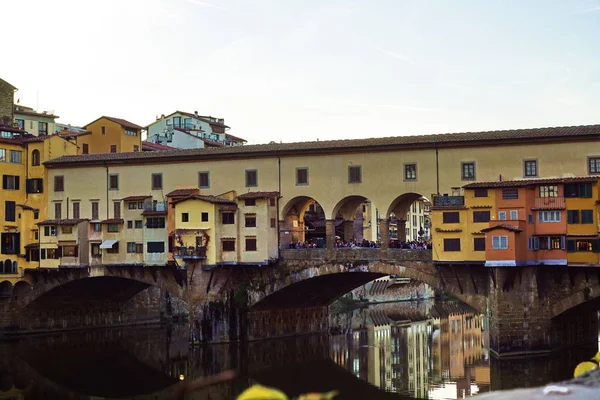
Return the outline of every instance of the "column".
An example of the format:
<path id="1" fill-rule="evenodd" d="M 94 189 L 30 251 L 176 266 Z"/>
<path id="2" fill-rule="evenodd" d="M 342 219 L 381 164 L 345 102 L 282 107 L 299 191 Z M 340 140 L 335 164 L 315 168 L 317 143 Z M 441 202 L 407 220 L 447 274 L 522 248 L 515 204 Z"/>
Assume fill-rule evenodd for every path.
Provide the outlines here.
<path id="1" fill-rule="evenodd" d="M 397 222 L 398 240 L 401 242 L 406 242 L 406 220 L 402 220 L 398 219 Z"/>
<path id="2" fill-rule="evenodd" d="M 343 225 L 344 231 L 344 240 L 347 242 L 354 240 L 354 235 L 355 237 L 354 230 L 354 221 L 344 221 Z"/>
<path id="3" fill-rule="evenodd" d="M 386 219 L 381 219 L 379 222 L 380 231 L 381 243 L 381 250 L 387 250 L 389 246 L 389 219 L 385 218 Z"/>
<path id="4" fill-rule="evenodd" d="M 335 220 L 331 220 L 329 219 L 325 221 L 326 235 L 326 245 L 327 249 L 334 249 L 335 247 Z"/>

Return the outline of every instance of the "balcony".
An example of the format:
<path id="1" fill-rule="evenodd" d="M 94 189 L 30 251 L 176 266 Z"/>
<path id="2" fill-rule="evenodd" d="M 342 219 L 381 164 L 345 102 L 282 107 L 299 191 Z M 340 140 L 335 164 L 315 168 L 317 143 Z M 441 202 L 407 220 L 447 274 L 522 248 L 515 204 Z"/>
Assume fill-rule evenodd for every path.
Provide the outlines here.
<path id="1" fill-rule="evenodd" d="M 533 210 L 561 210 L 566 208 L 565 199 L 564 197 L 536 197 L 535 200 Z"/>
<path id="2" fill-rule="evenodd" d="M 166 215 L 167 213 L 167 203 L 165 202 L 157 202 L 153 203 L 149 202 L 145 202 L 144 205 L 144 209 L 142 213 L 142 215 L 148 216 L 157 215 Z"/>
<path id="3" fill-rule="evenodd" d="M 174 258 L 189 259 L 202 260 L 206 259 L 206 247 L 175 247 L 173 251 Z"/>
<path id="4" fill-rule="evenodd" d="M 435 196 L 433 199 L 433 207 L 464 207 L 464 196 Z"/>

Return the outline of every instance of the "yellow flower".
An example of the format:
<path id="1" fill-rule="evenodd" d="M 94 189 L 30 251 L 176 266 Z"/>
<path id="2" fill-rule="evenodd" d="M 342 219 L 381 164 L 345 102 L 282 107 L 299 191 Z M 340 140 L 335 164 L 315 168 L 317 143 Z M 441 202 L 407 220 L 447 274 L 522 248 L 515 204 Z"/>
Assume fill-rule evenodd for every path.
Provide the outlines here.
<path id="1" fill-rule="evenodd" d="M 282 392 L 276 389 L 267 387 L 257 384 L 250 387 L 240 394 L 237 398 L 237 400 L 288 400 L 288 397 Z"/>
<path id="2" fill-rule="evenodd" d="M 597 369 L 600 367 L 600 352 L 599 352 L 589 361 L 587 361 L 579 363 L 575 369 L 574 373 L 574 377 L 576 377 L 586 372 Z"/>

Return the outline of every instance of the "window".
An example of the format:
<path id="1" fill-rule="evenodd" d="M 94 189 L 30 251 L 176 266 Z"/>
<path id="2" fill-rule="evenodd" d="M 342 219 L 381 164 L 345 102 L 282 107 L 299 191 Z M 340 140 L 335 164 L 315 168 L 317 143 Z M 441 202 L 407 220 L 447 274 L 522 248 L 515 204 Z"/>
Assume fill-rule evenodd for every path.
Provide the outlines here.
<path id="1" fill-rule="evenodd" d="M 80 203 L 78 202 L 74 202 L 72 203 L 73 209 L 73 218 L 76 219 L 80 219 Z"/>
<path id="2" fill-rule="evenodd" d="M 584 224 L 592 224 L 594 223 L 593 210 L 581 210 L 581 223 Z"/>
<path id="3" fill-rule="evenodd" d="M 495 250 L 504 250 L 508 249 L 508 236 L 492 236 L 492 248 Z"/>
<path id="4" fill-rule="evenodd" d="M 443 223 L 459 223 L 460 221 L 460 216 L 459 212 L 443 212 Z"/>
<path id="5" fill-rule="evenodd" d="M 474 211 L 473 214 L 473 222 L 489 222 L 490 220 L 490 211 Z"/>
<path id="6" fill-rule="evenodd" d="M 30 261 L 40 261 L 40 254 L 39 249 L 35 248 L 37 249 L 28 249 L 29 262 Z"/>
<path id="7" fill-rule="evenodd" d="M 22 162 L 22 153 L 21 151 L 11 150 L 10 151 L 9 156 L 10 154 L 9 162 L 12 163 L 21 164 Z"/>
<path id="8" fill-rule="evenodd" d="M 246 215 L 245 218 L 245 227 L 256 227 L 256 215 L 252 214 L 253 215 Z"/>
<path id="9" fill-rule="evenodd" d="M 570 252 L 580 251 L 583 252 L 589 252 L 591 251 L 596 252 L 600 252 L 600 241 L 597 239 L 581 239 L 577 240 L 567 240 L 567 251 Z"/>
<path id="10" fill-rule="evenodd" d="M 538 214 L 538 218 L 540 222 L 560 222 L 561 220 L 560 211 L 539 211 Z"/>
<path id="11" fill-rule="evenodd" d="M 199 188 L 209 188 L 210 186 L 210 176 L 209 172 L 205 171 L 198 173 L 198 184 Z"/>
<path id="12" fill-rule="evenodd" d="M 510 219 L 511 221 L 515 221 L 519 219 L 518 212 L 518 210 L 510 210 Z"/>
<path id="13" fill-rule="evenodd" d="M 102 230 L 102 224 L 100 223 L 95 223 L 91 224 L 93 225 L 93 231 L 96 232 L 101 232 Z"/>
<path id="14" fill-rule="evenodd" d="M 137 209 L 144 209 L 144 202 L 137 202 Z"/>
<path id="15" fill-rule="evenodd" d="M 53 226 L 44 226 L 44 236 L 56 236 L 56 226 L 52 225 Z"/>
<path id="16" fill-rule="evenodd" d="M 1 243 L 0 250 L 1 254 L 15 254 L 15 255 L 20 253 L 20 233 L 14 233 L 2 232 L 0 237 Z"/>
<path id="17" fill-rule="evenodd" d="M 62 204 L 61 202 L 58 202 L 54 203 L 54 218 L 57 219 L 61 219 L 62 217 Z"/>
<path id="18" fill-rule="evenodd" d="M 507 220 L 507 212 L 505 211 L 499 211 L 498 214 L 498 220 Z"/>
<path id="19" fill-rule="evenodd" d="M 246 198 L 248 199 L 244 199 L 244 205 L 247 206 L 256 206 L 256 199 L 252 198 Z"/>
<path id="20" fill-rule="evenodd" d="M 296 168 L 296 185 L 308 185 L 308 168 Z"/>
<path id="21" fill-rule="evenodd" d="M 473 239 L 474 247 L 474 251 L 485 251 L 486 247 L 485 245 L 486 241 L 484 237 L 480 238 L 475 238 Z"/>
<path id="22" fill-rule="evenodd" d="M 106 134 L 106 128 L 107 127 L 103 126 L 101 128 L 101 134 L 104 135 Z"/>
<path id="23" fill-rule="evenodd" d="M 232 212 L 222 212 L 222 224 L 234 224 L 235 222 L 234 213 Z"/>
<path id="24" fill-rule="evenodd" d="M 165 228 L 165 218 L 163 217 L 148 217 L 147 220 L 146 227 L 152 229 L 160 229 Z M 136 222 L 136 228 L 137 226 L 137 220 Z"/>
<path id="25" fill-rule="evenodd" d="M 125 129 L 124 134 L 130 136 L 137 136 L 137 130 L 129 128 L 130 129 Z"/>
<path id="26" fill-rule="evenodd" d="M 362 179 L 362 173 L 361 166 L 349 166 L 348 169 L 348 183 L 361 183 Z"/>
<path id="27" fill-rule="evenodd" d="M 473 162 L 463 162 L 461 165 L 462 169 L 461 178 L 464 180 L 474 180 L 475 178 L 475 163 Z"/>
<path id="28" fill-rule="evenodd" d="M 580 214 L 579 210 L 567 210 L 567 223 L 570 224 L 579 224 L 580 222 Z"/>
<path id="29" fill-rule="evenodd" d="M 530 237 L 528 240 L 528 249 L 531 250 L 537 250 L 540 248 L 539 243 L 539 237 Z"/>
<path id="30" fill-rule="evenodd" d="M 588 173 L 591 174 L 600 174 L 600 157 L 588 157 Z"/>
<path id="31" fill-rule="evenodd" d="M 97 201 L 93 201 L 91 204 L 92 210 L 92 220 L 98 220 L 99 218 L 99 204 Z"/>
<path id="32" fill-rule="evenodd" d="M 15 119 L 15 123 L 16 123 L 18 129 L 24 130 L 25 123 L 24 119 Z"/>
<path id="33" fill-rule="evenodd" d="M 505 200 L 513 200 L 518 199 L 518 189 L 502 189 L 502 199 Z"/>
<path id="34" fill-rule="evenodd" d="M 274 207 L 276 206 L 276 199 L 274 197 L 270 197 L 272 198 L 269 198 L 269 206 Z"/>
<path id="35" fill-rule="evenodd" d="M 410 164 L 405 164 L 404 167 L 404 179 L 407 180 L 416 180 L 417 178 L 417 166 L 414 162 Z"/>
<path id="36" fill-rule="evenodd" d="M 48 134 L 48 123 L 46 122 L 39 122 L 38 125 L 38 130 L 39 136 L 46 135 Z"/>
<path id="37" fill-rule="evenodd" d="M 143 221 L 141 220 L 135 220 L 135 229 L 142 229 L 143 227 Z"/>
<path id="38" fill-rule="evenodd" d="M 33 216 L 35 220 L 39 219 L 39 209 L 34 209 L 33 212 Z M 36 233 L 37 235 L 37 230 Z"/>
<path id="39" fill-rule="evenodd" d="M 275 218 L 271 218 L 270 221 L 270 227 L 272 228 L 276 228 L 276 220 Z"/>
<path id="40" fill-rule="evenodd" d="M 119 232 L 119 224 L 115 223 L 109 223 L 107 226 L 107 232 L 108 232 L 112 233 Z"/>
<path id="41" fill-rule="evenodd" d="M 227 252 L 235 251 L 235 240 L 226 239 L 228 240 L 222 240 L 222 251 Z"/>
<path id="42" fill-rule="evenodd" d="M 137 209 L 137 203 L 135 202 L 128 202 L 127 205 L 128 210 L 133 210 Z"/>
<path id="43" fill-rule="evenodd" d="M 110 145 L 110 153 L 116 153 L 117 151 L 117 146 L 115 145 Z"/>
<path id="44" fill-rule="evenodd" d="M 108 254 L 118 254 L 119 252 L 119 242 L 117 242 L 113 244 L 111 248 L 106 249 Z"/>
<path id="45" fill-rule="evenodd" d="M 153 173 L 151 177 L 151 180 L 152 190 L 162 190 L 163 186 L 162 175 L 161 173 Z"/>
<path id="46" fill-rule="evenodd" d="M 40 154 L 39 150 L 36 149 L 32 151 L 31 156 L 31 165 L 34 166 L 39 166 L 40 164 Z"/>
<path id="47" fill-rule="evenodd" d="M 528 222 L 529 224 L 533 224 L 534 223 L 533 214 L 528 214 Z"/>
<path id="48" fill-rule="evenodd" d="M 163 242 L 148 242 L 147 245 L 147 252 L 150 253 L 164 253 L 165 251 L 165 243 Z"/>
<path id="49" fill-rule="evenodd" d="M 417 215 L 413 215 L 412 218 L 412 225 L 415 226 L 417 225 Z"/>
<path id="50" fill-rule="evenodd" d="M 117 174 L 110 174 L 109 176 L 109 180 L 108 184 L 109 186 L 109 190 L 118 190 L 119 188 L 119 175 Z"/>
<path id="51" fill-rule="evenodd" d="M 46 248 L 48 249 L 41 249 L 42 253 L 42 258 L 47 259 L 59 259 L 60 257 L 59 252 L 57 248 Z"/>
<path id="52" fill-rule="evenodd" d="M 61 251 L 58 253 L 63 257 L 78 257 L 78 246 L 74 245 L 76 246 L 63 246 L 61 247 Z"/>
<path id="53" fill-rule="evenodd" d="M 257 170 L 245 170 L 246 187 L 255 187 L 258 185 L 257 174 Z"/>
<path id="54" fill-rule="evenodd" d="M 476 189 L 474 189 L 474 197 L 488 197 L 488 189 L 480 188 Z"/>
<path id="55" fill-rule="evenodd" d="M 208 222 L 209 220 L 209 216 L 208 212 L 202 212 L 201 215 L 201 222 Z"/>
<path id="56" fill-rule="evenodd" d="M 3 175 L 2 178 L 3 178 L 2 185 L 3 189 L 8 190 L 19 190 L 19 186 L 20 178 L 19 176 L 7 175 Z"/>
<path id="57" fill-rule="evenodd" d="M 89 145 L 84 143 L 83 145 L 82 143 L 82 154 L 89 154 Z"/>
<path id="58" fill-rule="evenodd" d="M 128 220 L 127 223 L 127 229 L 133 229 L 133 222 L 132 220 Z"/>
<path id="59" fill-rule="evenodd" d="M 538 173 L 537 169 L 537 160 L 524 160 L 523 164 L 524 172 L 524 177 L 537 177 Z"/>
<path id="60" fill-rule="evenodd" d="M 571 183 L 564 185 L 564 197 L 569 198 L 592 198 L 592 183 Z"/>
<path id="61" fill-rule="evenodd" d="M 64 191 L 64 176 L 54 176 L 54 191 L 56 192 L 60 192 Z"/>
<path id="62" fill-rule="evenodd" d="M 117 202 L 113 202 L 113 218 L 118 219 L 122 218 L 121 217 L 121 206 L 120 201 L 115 201 Z"/>
<path id="63" fill-rule="evenodd" d="M 181 126 L 181 117 L 173 117 L 173 126 L 176 127 L 180 128 Z"/>
<path id="64" fill-rule="evenodd" d="M 189 222 L 189 213 L 182 213 L 182 222 Z"/>
<path id="65" fill-rule="evenodd" d="M 255 237 L 246 237 L 245 242 L 245 250 L 248 251 L 257 251 L 257 241 Z"/>
<path id="66" fill-rule="evenodd" d="M 29 193 L 43 193 L 43 179 L 41 178 L 34 178 L 30 179 L 27 179 L 26 184 L 26 192 Z"/>
<path id="67" fill-rule="evenodd" d="M 72 234 L 73 228 L 73 227 L 69 225 L 70 226 L 62 226 L 61 229 L 61 233 L 64 234 Z"/>
<path id="68" fill-rule="evenodd" d="M 542 185 L 544 186 L 540 186 L 539 191 L 540 197 L 546 198 L 549 197 L 558 197 L 558 186 L 556 185 Z"/>
<path id="69" fill-rule="evenodd" d="M 94 257 L 100 257 L 101 255 L 100 243 L 91 243 L 91 256 Z"/>
<path id="70" fill-rule="evenodd" d="M 143 253 L 143 246 L 141 243 L 131 242 L 127 242 L 127 253 L 132 253 L 139 254 Z"/>
<path id="71" fill-rule="evenodd" d="M 1 148 L 0 149 L 0 162 L 6 162 L 6 150 Z"/>
<path id="72" fill-rule="evenodd" d="M 460 251 L 460 239 L 458 238 L 454 238 L 450 239 L 444 239 L 444 251 Z"/>

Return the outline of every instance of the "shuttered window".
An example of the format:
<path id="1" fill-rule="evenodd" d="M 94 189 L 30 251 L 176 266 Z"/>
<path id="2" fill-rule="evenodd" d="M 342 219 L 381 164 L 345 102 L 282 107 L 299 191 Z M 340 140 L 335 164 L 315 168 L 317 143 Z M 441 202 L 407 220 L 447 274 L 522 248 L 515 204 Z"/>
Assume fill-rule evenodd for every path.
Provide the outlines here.
<path id="1" fill-rule="evenodd" d="M 246 170 L 245 173 L 246 183 L 246 187 L 256 187 L 258 184 L 257 174 L 257 170 Z"/>
<path id="2" fill-rule="evenodd" d="M 474 238 L 473 241 L 474 247 L 474 251 L 485 251 L 486 247 L 486 241 L 484 237 L 480 238 Z"/>
<path id="3" fill-rule="evenodd" d="M 296 185 L 308 185 L 308 168 L 297 168 L 296 171 Z"/>
<path id="4" fill-rule="evenodd" d="M 210 186 L 210 181 L 209 172 L 205 171 L 198 173 L 198 184 L 199 188 L 209 188 Z"/>
<path id="5" fill-rule="evenodd" d="M 460 238 L 446 238 L 448 239 L 444 239 L 444 251 L 450 252 L 451 251 L 460 251 L 461 249 L 460 242 Z"/>
<path id="6" fill-rule="evenodd" d="M 99 216 L 99 203 L 97 202 L 93 202 L 91 203 L 92 211 L 92 220 L 98 220 Z"/>
<path id="7" fill-rule="evenodd" d="M 593 210 L 581 210 L 581 223 L 584 224 L 593 224 L 594 220 L 593 215 Z"/>
<path id="8" fill-rule="evenodd" d="M 361 166 L 349 166 L 348 169 L 348 183 L 361 183 L 362 179 L 362 177 Z"/>
<path id="9" fill-rule="evenodd" d="M 54 191 L 56 192 L 60 192 L 64 191 L 64 177 L 62 176 L 55 176 L 54 179 Z"/>
<path id="10" fill-rule="evenodd" d="M 518 189 L 502 189 L 502 199 L 505 200 L 511 200 L 518 199 Z"/>
<path id="11" fill-rule="evenodd" d="M 73 218 L 75 219 L 79 219 L 80 217 L 80 203 L 78 202 L 74 202 L 72 203 L 73 207 Z"/>
<path id="12" fill-rule="evenodd" d="M 443 223 L 459 223 L 460 221 L 460 216 L 459 212 L 444 212 L 443 215 Z"/>
<path id="13" fill-rule="evenodd" d="M 245 240 L 245 244 L 246 246 L 245 250 L 248 251 L 256 251 L 257 249 L 257 241 L 255 237 L 247 237 Z"/>
<path id="14" fill-rule="evenodd" d="M 2 185 L 3 189 L 8 190 L 19 190 L 20 184 L 20 178 L 19 176 L 7 175 L 3 175 L 3 180 Z"/>
<path id="15" fill-rule="evenodd" d="M 222 240 L 222 251 L 226 252 L 235 251 L 235 240 L 233 239 Z"/>
<path id="16" fill-rule="evenodd" d="M 153 173 L 151 176 L 151 184 L 152 190 L 160 190 L 163 188 L 163 184 L 162 175 L 161 173 Z"/>
<path id="17" fill-rule="evenodd" d="M 43 193 L 43 179 L 39 178 L 34 178 L 30 179 L 26 179 L 26 192 L 29 193 Z"/>
<path id="18" fill-rule="evenodd" d="M 490 220 L 490 211 L 474 211 L 473 214 L 473 222 L 489 222 Z"/>

